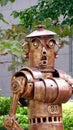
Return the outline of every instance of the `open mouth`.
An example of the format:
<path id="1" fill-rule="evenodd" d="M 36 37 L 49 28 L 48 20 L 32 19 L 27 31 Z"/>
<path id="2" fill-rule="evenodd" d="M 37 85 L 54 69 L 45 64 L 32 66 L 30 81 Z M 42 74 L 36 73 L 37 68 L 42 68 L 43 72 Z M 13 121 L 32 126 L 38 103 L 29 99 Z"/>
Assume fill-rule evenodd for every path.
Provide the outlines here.
<path id="1" fill-rule="evenodd" d="M 47 57 L 46 56 L 42 56 L 41 60 L 47 60 Z"/>
<path id="2" fill-rule="evenodd" d="M 47 57 L 46 56 L 42 56 L 41 61 L 41 65 L 47 65 Z"/>

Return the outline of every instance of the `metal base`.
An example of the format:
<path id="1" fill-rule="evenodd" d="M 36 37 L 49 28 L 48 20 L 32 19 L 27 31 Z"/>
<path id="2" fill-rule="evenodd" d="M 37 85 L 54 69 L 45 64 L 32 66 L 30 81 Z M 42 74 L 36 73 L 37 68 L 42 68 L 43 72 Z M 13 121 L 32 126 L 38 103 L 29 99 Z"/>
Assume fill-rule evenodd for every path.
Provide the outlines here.
<path id="1" fill-rule="evenodd" d="M 47 123 L 49 124 L 44 123 L 44 124 L 31 125 L 30 125 L 28 130 L 64 130 L 64 128 L 63 123 L 54 123 L 56 124 L 52 123 Z"/>

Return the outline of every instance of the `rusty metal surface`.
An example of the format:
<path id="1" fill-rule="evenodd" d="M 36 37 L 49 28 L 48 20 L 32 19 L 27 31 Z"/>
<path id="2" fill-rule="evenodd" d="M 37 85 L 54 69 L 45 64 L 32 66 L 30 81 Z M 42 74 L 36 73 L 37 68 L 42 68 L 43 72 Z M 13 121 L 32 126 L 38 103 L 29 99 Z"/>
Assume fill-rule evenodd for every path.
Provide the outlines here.
<path id="1" fill-rule="evenodd" d="M 47 129 L 52 130 L 64 130 L 64 127 L 62 123 L 58 124 L 59 123 L 54 123 L 54 121 L 52 125 L 52 123 L 47 124 L 49 123 L 44 124 L 43 122 L 42 124 L 35 127 L 35 125 L 33 125 L 29 126 L 29 129 L 31 130 L 35 130 L 33 129 L 38 130 L 49 130 Z"/>
<path id="2" fill-rule="evenodd" d="M 60 104 L 58 103 L 62 104 L 60 103 L 66 103 L 70 98 L 72 94 L 72 89 L 71 85 L 67 84 L 69 83 L 63 79 L 59 78 L 54 80 L 56 81 L 58 88 L 58 93 L 57 97 L 54 102 L 56 104 Z"/>
<path id="3" fill-rule="evenodd" d="M 33 79 L 36 79 L 43 78 L 43 76 L 41 72 L 36 68 L 32 68 L 27 67 L 23 68 L 20 70 L 26 73 L 29 72 L 30 76 L 32 76 Z M 27 74 L 28 78 L 30 77 L 28 76 Z M 26 75 L 26 74 L 25 73 L 25 75 Z"/>
<path id="4" fill-rule="evenodd" d="M 57 45 L 57 41 L 56 43 L 54 36 L 56 35 L 56 33 L 46 30 L 41 26 L 39 26 L 37 30 L 26 36 L 29 40 L 28 46 L 29 48 L 29 65 L 28 67 L 24 67 L 19 71 L 14 73 L 11 80 L 11 88 L 13 95 L 12 101 L 9 114 L 5 119 L 4 122 L 4 126 L 5 126 L 7 130 L 23 130 L 19 124 L 16 116 L 16 111 L 18 106 L 18 102 L 20 98 L 26 99 L 29 101 L 28 106 L 28 110 L 29 126 L 28 130 L 64 130 L 64 127 L 62 119 L 62 103 L 64 103 L 68 101 L 71 96 L 73 92 L 73 81 L 72 77 L 61 71 L 55 69 L 54 64 L 55 66 L 54 59 L 55 61 L 55 57 L 58 53 L 59 49 L 59 47 L 57 51 L 55 51 L 55 45 Z"/>
<path id="5" fill-rule="evenodd" d="M 29 109 L 28 114 L 29 118 L 29 130 L 31 129 L 32 130 L 35 128 L 36 129 L 40 130 L 44 130 L 46 127 L 46 130 L 50 129 L 51 130 L 55 130 L 53 129 L 60 130 L 58 129 L 63 130 L 64 130 L 62 119 L 62 109 L 61 105 L 53 105 L 48 103 L 42 102 L 38 102 L 38 100 L 31 100 L 29 103 L 29 107 L 28 105 Z M 35 112 L 36 110 L 36 114 Z M 36 105 L 37 104 L 39 105 Z"/>
<path id="6" fill-rule="evenodd" d="M 53 41 L 54 37 L 53 39 L 53 36 L 46 36 L 48 37 L 44 37 L 36 38 L 38 37 L 32 38 L 31 39 L 29 42 L 29 49 L 30 47 L 29 52 L 29 66 L 34 67 L 35 69 L 35 67 L 39 68 L 43 70 L 43 69 L 47 70 L 45 69 L 49 70 L 47 69 L 51 70 L 48 68 L 53 68 L 54 70 L 54 62 L 55 54 L 54 49 L 55 43 Z M 49 43 L 50 39 L 52 39 L 52 42 Z"/>

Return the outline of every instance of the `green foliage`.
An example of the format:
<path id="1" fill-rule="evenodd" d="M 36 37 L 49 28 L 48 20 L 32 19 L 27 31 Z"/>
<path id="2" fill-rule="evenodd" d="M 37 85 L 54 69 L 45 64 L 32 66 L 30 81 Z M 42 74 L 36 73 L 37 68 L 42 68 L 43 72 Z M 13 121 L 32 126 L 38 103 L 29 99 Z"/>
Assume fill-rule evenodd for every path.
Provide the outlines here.
<path id="1" fill-rule="evenodd" d="M 46 15 L 42 17 L 48 18 L 46 17 L 50 17 L 54 20 L 59 20 L 59 18 L 62 14 L 63 18 L 63 19 L 61 23 L 63 25 L 65 25 L 66 24 L 70 26 L 73 25 L 73 13 L 72 15 L 73 9 L 73 5 L 72 7 L 73 3 L 73 0 L 69 1 L 71 0 L 65 0 L 67 1 L 63 0 L 59 1 L 60 0 L 53 0 L 55 1 L 49 0 L 40 0 L 38 4 L 39 11 L 40 13 L 39 14 L 40 16 L 45 14 Z"/>
<path id="2" fill-rule="evenodd" d="M 13 3 L 15 0 L 0 0 L 0 5 L 3 6 L 7 5 L 7 4 L 9 1 Z"/>
<path id="3" fill-rule="evenodd" d="M 28 116 L 27 115 L 23 115 L 20 113 L 18 114 L 17 115 L 19 124 L 23 127 L 21 128 L 24 128 L 26 130 L 28 129 Z"/>
<path id="4" fill-rule="evenodd" d="M 5 116 L 9 114 L 10 106 L 11 102 L 11 98 L 10 97 L 8 98 L 0 97 L 0 130 L 7 130 L 3 127 L 3 123 Z M 29 129 L 28 128 L 28 121 L 27 110 L 28 112 L 27 107 L 20 107 L 19 105 L 17 111 L 16 116 L 17 114 L 19 124 L 24 128 L 25 128 L 25 130 Z"/>
<path id="5" fill-rule="evenodd" d="M 0 42 L 0 52 L 2 53 L 7 52 L 14 55 L 18 57 L 21 57 L 19 56 L 23 54 L 23 52 L 19 42 L 14 40 L 15 41 L 7 41 L 9 40 L 5 41 L 6 40 Z"/>
<path id="6" fill-rule="evenodd" d="M 1 116 L 0 117 L 0 130 L 6 130 L 3 125 L 3 123 L 5 116 L 3 115 Z"/>
<path id="7" fill-rule="evenodd" d="M 10 0 L 0 0 L 0 2 L 1 6 L 5 6 L 8 2 Z"/>
<path id="8" fill-rule="evenodd" d="M 4 114 L 5 115 L 9 113 L 10 106 L 11 102 L 11 98 L 10 97 L 8 98 L 0 97 L 0 118 L 2 115 L 2 118 Z"/>
<path id="9" fill-rule="evenodd" d="M 62 105 L 63 109 L 63 119 L 65 130 L 73 130 L 73 100 L 70 101 Z M 8 115 L 10 107 L 11 102 L 11 98 L 8 98 L 0 97 L 0 130 L 6 130 L 3 126 L 3 122 L 6 115 Z M 27 107 L 23 107 L 19 106 L 17 110 L 16 116 L 17 114 L 19 124 L 26 130 L 28 130 L 28 118 L 27 114 L 28 116 L 28 111 Z"/>
<path id="10" fill-rule="evenodd" d="M 65 130 L 73 130 L 73 101 L 69 101 L 71 102 L 67 102 L 67 103 L 63 105 L 63 119 Z"/>
<path id="11" fill-rule="evenodd" d="M 15 11 L 13 11 L 11 15 L 15 16 L 13 17 L 15 18 L 19 17 L 20 21 L 20 25 L 21 23 L 27 30 L 27 32 L 33 31 L 31 30 L 32 28 L 31 27 L 33 26 L 34 22 L 35 21 L 38 14 L 38 11 L 36 10 L 36 6 L 34 6 L 32 7 L 27 9 L 19 12 Z"/>
<path id="12" fill-rule="evenodd" d="M 21 107 L 19 106 L 17 110 L 17 114 L 15 115 L 17 115 L 19 124 L 26 130 L 28 129 L 28 118 L 27 114 L 28 116 L 28 111 L 27 107 Z"/>
<path id="13" fill-rule="evenodd" d="M 50 30 L 58 32 L 56 33 L 62 37 L 69 36 L 71 36 L 72 38 L 73 32 L 73 16 L 72 11 L 73 13 L 73 6 L 72 8 L 73 2 L 73 0 L 69 1 L 71 0 L 66 0 L 66 3 L 64 0 L 58 1 L 60 0 L 53 0 L 55 1 L 49 0 L 39 0 L 38 4 L 27 9 L 23 10 L 19 12 L 15 11 L 13 11 L 11 15 L 13 15 L 15 19 L 16 18 L 18 17 L 20 20 L 20 24 L 21 24 L 26 27 L 28 31 L 26 32 L 29 32 L 33 30 L 35 28 L 33 27 L 39 24 L 45 24 L 47 29 L 48 26 Z M 62 16 L 63 16 L 63 20 L 62 18 L 60 22 L 59 21 L 59 17 Z"/>

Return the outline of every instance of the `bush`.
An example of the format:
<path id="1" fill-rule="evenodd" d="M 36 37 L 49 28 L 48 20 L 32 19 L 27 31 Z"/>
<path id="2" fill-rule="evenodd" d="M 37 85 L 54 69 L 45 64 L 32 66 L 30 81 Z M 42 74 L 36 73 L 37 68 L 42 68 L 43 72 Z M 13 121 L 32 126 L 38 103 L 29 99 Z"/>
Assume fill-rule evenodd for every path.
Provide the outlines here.
<path id="1" fill-rule="evenodd" d="M 0 116 L 0 130 L 7 130 L 3 127 L 3 123 L 5 116 L 4 115 L 2 116 Z"/>
<path id="2" fill-rule="evenodd" d="M 62 105 L 63 107 L 63 120 L 65 129 L 63 130 L 73 130 L 73 101 L 72 100 L 68 102 L 67 103 Z M 0 97 L 0 130 L 6 130 L 3 126 L 3 122 L 5 117 L 9 112 L 11 102 L 11 98 L 8 98 Z M 27 107 L 21 107 L 19 106 L 17 110 L 17 114 L 15 115 L 17 115 L 19 124 L 24 128 L 22 129 L 28 130 L 28 120 L 27 111 L 28 111 Z"/>
<path id="3" fill-rule="evenodd" d="M 63 119 L 65 130 L 73 130 L 73 101 L 72 100 L 70 101 L 65 104 L 63 104 Z"/>
<path id="4" fill-rule="evenodd" d="M 18 121 L 21 126 L 26 130 L 28 130 L 28 115 L 27 117 L 28 113 L 27 107 L 18 107 L 17 112 Z"/>
<path id="5" fill-rule="evenodd" d="M 5 116 L 9 114 L 10 106 L 11 102 L 11 98 L 10 97 L 8 98 L 0 97 L 0 130 L 7 130 L 3 127 L 3 123 Z M 27 111 L 27 107 L 21 107 L 19 106 L 17 110 L 17 114 L 15 115 L 17 115 L 19 124 L 24 128 L 25 128 L 25 130 L 29 129 L 28 128 L 28 120 Z"/>
<path id="6" fill-rule="evenodd" d="M 6 114 L 7 115 L 9 112 L 11 102 L 11 98 L 10 97 L 8 98 L 0 97 L 0 130 L 6 130 L 3 126 L 3 122 Z"/>
<path id="7" fill-rule="evenodd" d="M 0 116 L 3 115 L 7 115 L 9 112 L 11 102 L 11 98 L 10 97 L 8 98 L 0 97 Z"/>

